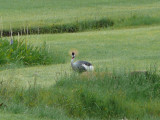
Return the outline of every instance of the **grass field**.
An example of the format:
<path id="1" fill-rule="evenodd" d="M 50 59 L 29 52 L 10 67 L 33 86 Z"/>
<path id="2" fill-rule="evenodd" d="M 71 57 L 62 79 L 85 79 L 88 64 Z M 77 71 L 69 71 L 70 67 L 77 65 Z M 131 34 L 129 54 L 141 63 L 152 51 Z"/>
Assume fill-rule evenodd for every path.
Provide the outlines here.
<path id="1" fill-rule="evenodd" d="M 19 114 L 7 113 L 6 113 L 2 111 L 0 111 L 1 113 L 0 119 L 3 120 L 11 120 L 9 119 L 16 120 L 22 120 L 20 119 L 27 120 L 34 120 L 32 119 L 36 120 L 40 120 L 38 118 L 29 116 L 30 115 L 26 116 L 28 115 Z M 40 119 L 43 120 L 47 120 L 45 119 Z"/>
<path id="2" fill-rule="evenodd" d="M 25 82 L 25 84 L 34 79 L 34 74 L 37 73 L 38 75 L 38 84 L 44 84 L 48 85 L 52 82 L 54 83 L 58 75 L 66 72 L 69 73 L 72 71 L 70 65 L 71 56 L 69 55 L 69 51 L 73 48 L 77 49 L 80 53 L 76 56 L 77 60 L 85 60 L 90 61 L 94 64 L 96 68 L 108 68 L 111 72 L 113 68 L 118 69 L 124 68 L 134 70 L 145 70 L 152 66 L 156 65 L 158 67 L 160 63 L 159 60 L 160 56 L 159 53 L 160 51 L 159 46 L 160 42 L 158 33 L 160 32 L 160 26 L 156 27 L 151 27 L 131 29 L 111 30 L 103 30 L 99 31 L 87 32 L 68 34 L 70 33 L 51 35 L 52 34 L 44 35 L 33 35 L 28 37 L 28 42 L 29 42 L 35 45 L 41 45 L 45 41 L 48 46 L 50 51 L 57 49 L 60 51 L 64 52 L 67 58 L 67 64 L 60 64 L 47 66 L 43 66 L 23 68 L 6 70 L 1 72 L 0 74 L 6 78 L 10 78 L 11 77 L 18 80 L 19 79 L 22 83 Z M 26 39 L 25 35 L 22 39 Z M 8 69 L 7 67 L 2 69 Z M 23 79 L 23 81 L 20 80 Z"/>
<path id="3" fill-rule="evenodd" d="M 13 63 L 9 63 L 0 67 L 0 104 L 3 103 L 8 107 L 0 106 L 0 120 L 22 120 L 20 119 L 29 120 L 48 120 L 55 119 L 59 120 L 82 119 L 92 120 L 101 119 L 111 119 L 116 120 L 126 117 L 130 119 L 155 120 L 160 119 L 160 113 L 159 109 L 160 105 L 159 98 L 160 84 L 159 80 L 160 70 L 160 50 L 159 46 L 160 42 L 159 38 L 160 28 L 160 0 L 100 0 L 67 0 L 69 1 L 63 0 L 56 1 L 50 0 L 29 0 L 25 1 L 17 0 L 0 0 L 0 30 L 9 30 L 10 28 L 30 27 L 51 26 L 54 24 L 64 24 L 73 23 L 77 21 L 84 21 L 104 18 L 108 18 L 114 21 L 114 26 L 109 28 L 93 29 L 87 29 L 87 31 L 74 33 L 42 34 L 29 35 L 20 36 L 20 40 L 26 40 L 28 44 L 36 46 L 42 46 L 43 43 L 46 42 L 47 49 L 51 54 L 56 52 L 64 55 L 62 59 L 66 59 L 66 63 L 60 64 L 41 65 L 27 66 Z M 73 72 L 70 64 L 71 56 L 70 54 L 72 50 L 77 50 L 76 60 L 84 60 L 89 61 L 95 66 L 95 72 L 91 76 L 87 74 L 78 75 Z M 138 77 L 127 76 L 125 72 L 136 71 L 150 71 L 154 73 L 146 77 L 143 74 Z M 18 39 L 18 36 L 14 36 L 14 39 Z M 10 36 L 4 38 L 10 40 Z M 105 74 L 109 71 L 109 76 Z"/>
<path id="4" fill-rule="evenodd" d="M 49 0 L 46 1 L 42 0 L 33 0 L 35 1 L 29 0 L 25 1 L 17 0 L 0 0 L 0 18 L 1 16 L 0 23 L 1 27 L 0 28 L 6 29 L 10 29 L 10 27 L 15 28 L 25 27 L 25 29 L 28 25 L 30 27 L 37 26 L 35 27 L 44 26 L 49 26 L 55 24 L 59 24 L 70 23 L 74 22 L 78 20 L 79 21 L 96 19 L 105 18 L 109 18 L 114 20 L 117 21 L 122 18 L 123 19 L 131 17 L 134 15 L 136 16 L 147 17 L 149 16 L 150 19 L 154 19 L 149 22 L 160 20 L 159 14 L 160 8 L 160 4 L 159 0 L 140 0 L 142 1 L 136 0 L 129 0 L 131 1 L 125 0 L 86 0 L 80 0 L 82 1 L 74 0 L 68 0 L 70 1 L 62 0 L 57 1 Z M 130 24 L 126 22 L 125 24 Z"/>

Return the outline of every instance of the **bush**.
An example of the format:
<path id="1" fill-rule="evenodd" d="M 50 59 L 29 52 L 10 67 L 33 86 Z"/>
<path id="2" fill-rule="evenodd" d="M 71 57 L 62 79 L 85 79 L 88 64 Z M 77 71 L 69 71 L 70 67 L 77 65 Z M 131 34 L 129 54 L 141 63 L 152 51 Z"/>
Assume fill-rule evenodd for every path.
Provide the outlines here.
<path id="1" fill-rule="evenodd" d="M 50 53 L 49 53 L 46 47 L 46 43 L 44 43 L 41 47 L 37 47 L 30 44 L 26 44 L 26 41 L 22 40 L 13 40 L 13 44 L 9 44 L 11 43 L 6 39 L 0 39 L 0 63 L 1 65 L 5 64 L 14 63 L 20 63 L 26 65 L 43 65 L 52 64 L 63 63 L 65 62 L 65 58 L 59 54 L 55 50 L 52 54 Z"/>

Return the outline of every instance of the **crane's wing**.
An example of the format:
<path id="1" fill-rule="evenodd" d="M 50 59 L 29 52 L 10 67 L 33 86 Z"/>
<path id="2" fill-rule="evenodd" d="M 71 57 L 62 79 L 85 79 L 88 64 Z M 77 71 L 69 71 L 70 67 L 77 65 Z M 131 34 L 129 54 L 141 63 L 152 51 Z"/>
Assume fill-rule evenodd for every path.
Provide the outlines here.
<path id="1" fill-rule="evenodd" d="M 86 61 L 77 61 L 74 63 L 76 67 L 79 72 L 88 71 L 88 67 L 89 69 L 93 67 L 92 64 Z"/>
<path id="2" fill-rule="evenodd" d="M 84 64 L 87 66 L 91 66 L 92 64 L 86 61 L 77 61 L 79 65 L 80 63 L 81 65 Z"/>

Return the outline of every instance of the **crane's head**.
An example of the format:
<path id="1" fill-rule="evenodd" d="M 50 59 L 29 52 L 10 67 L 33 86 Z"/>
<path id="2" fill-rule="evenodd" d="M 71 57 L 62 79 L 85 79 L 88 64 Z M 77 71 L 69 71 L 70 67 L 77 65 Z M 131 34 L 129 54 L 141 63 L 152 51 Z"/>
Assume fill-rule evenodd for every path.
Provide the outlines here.
<path id="1" fill-rule="evenodd" d="M 75 58 L 75 54 L 76 53 L 72 52 L 72 59 Z"/>

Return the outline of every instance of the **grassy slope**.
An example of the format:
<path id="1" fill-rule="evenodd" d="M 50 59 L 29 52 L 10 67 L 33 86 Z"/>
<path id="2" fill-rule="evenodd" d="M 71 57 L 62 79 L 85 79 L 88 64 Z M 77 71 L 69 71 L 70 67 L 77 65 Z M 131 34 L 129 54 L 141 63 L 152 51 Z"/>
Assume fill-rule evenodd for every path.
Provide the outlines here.
<path id="1" fill-rule="evenodd" d="M 39 45 L 45 41 L 49 46 L 49 50 L 51 51 L 56 48 L 62 51 L 67 55 L 68 63 L 61 65 L 39 66 L 25 68 L 15 69 L 5 70 L 0 72 L 1 78 L 8 80 L 13 79 L 11 80 L 21 81 L 19 82 L 26 86 L 28 83 L 34 83 L 35 76 L 34 73 L 38 74 L 37 83 L 45 86 L 55 82 L 60 75 L 61 74 L 68 73 L 72 72 L 70 65 L 70 61 L 71 57 L 68 52 L 69 52 L 71 48 L 76 48 L 80 53 L 75 57 L 79 60 L 86 60 L 92 62 L 96 68 L 106 68 L 106 66 L 109 70 L 116 69 L 120 69 L 125 67 L 128 69 L 144 70 L 150 66 L 156 64 L 158 69 L 160 55 L 159 54 L 160 50 L 159 45 L 160 43 L 159 38 L 160 26 L 156 27 L 150 27 L 134 29 L 112 30 L 106 30 L 87 32 L 68 34 L 60 34 L 50 35 L 52 34 L 44 35 L 38 35 L 40 36 L 35 35 L 29 36 L 29 41 L 36 45 Z"/>
<path id="2" fill-rule="evenodd" d="M 26 0 L 28 1 L 15 0 L 9 1 L 11 0 L 0 0 L 0 17 L 2 17 L 0 28 L 2 28 L 2 23 L 4 29 L 9 29 L 11 24 L 12 27 L 22 27 L 27 25 L 30 26 L 36 26 L 51 25 L 54 23 L 59 24 L 71 22 L 79 20 L 94 19 L 103 17 L 107 17 L 111 18 L 116 19 L 122 18 L 130 16 L 134 14 L 142 16 L 143 15 L 147 15 L 154 17 L 156 17 L 160 15 L 159 10 L 160 12 L 160 4 L 159 0 L 140 0 L 142 1 L 136 0 L 132 1 L 124 0 L 111 0 L 113 1 L 107 0 L 80 0 L 82 1 L 76 0 L 68 0 L 70 1 L 62 0 L 56 1 L 50 0 L 44 1 L 46 0 Z"/>

